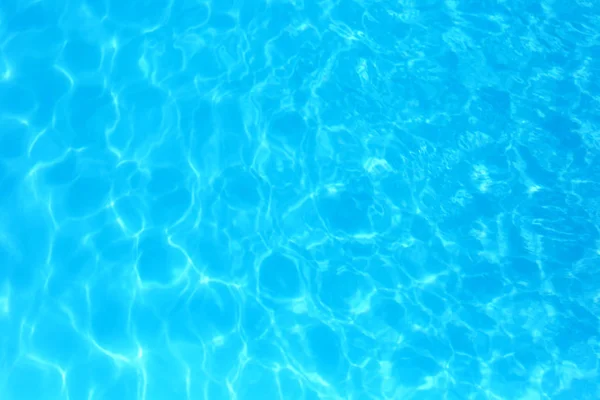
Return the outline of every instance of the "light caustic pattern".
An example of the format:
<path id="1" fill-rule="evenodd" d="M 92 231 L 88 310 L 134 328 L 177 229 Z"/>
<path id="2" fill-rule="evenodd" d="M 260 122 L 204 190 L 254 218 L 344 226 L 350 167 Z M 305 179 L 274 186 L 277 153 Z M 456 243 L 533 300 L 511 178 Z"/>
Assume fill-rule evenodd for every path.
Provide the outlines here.
<path id="1" fill-rule="evenodd" d="M 256 0 L 250 1 L 2 0 L 0 7 L 0 398 L 9 400 L 190 399 L 599 399 L 600 221 L 600 7 L 596 1 L 374 1 Z"/>

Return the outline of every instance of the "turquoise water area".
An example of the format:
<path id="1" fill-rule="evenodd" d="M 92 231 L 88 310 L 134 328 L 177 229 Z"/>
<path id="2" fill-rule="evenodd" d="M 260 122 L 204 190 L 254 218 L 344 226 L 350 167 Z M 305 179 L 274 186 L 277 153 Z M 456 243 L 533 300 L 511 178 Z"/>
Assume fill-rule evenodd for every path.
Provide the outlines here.
<path id="1" fill-rule="evenodd" d="M 313 400 L 446 399 L 573 400 L 600 399 L 600 3 L 593 0 L 214 0 L 2 0 L 0 7 L 0 400 Z"/>

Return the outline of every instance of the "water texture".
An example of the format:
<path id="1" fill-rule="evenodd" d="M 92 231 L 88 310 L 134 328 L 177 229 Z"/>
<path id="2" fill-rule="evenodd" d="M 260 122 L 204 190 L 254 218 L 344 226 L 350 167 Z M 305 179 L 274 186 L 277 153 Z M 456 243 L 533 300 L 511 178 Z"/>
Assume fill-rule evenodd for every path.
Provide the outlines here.
<path id="1" fill-rule="evenodd" d="M 0 7 L 0 398 L 4 400 L 67 400 L 476 399 L 568 400 L 600 398 L 600 2 L 589 0 L 417 0 L 216 0 L 2 0 Z"/>

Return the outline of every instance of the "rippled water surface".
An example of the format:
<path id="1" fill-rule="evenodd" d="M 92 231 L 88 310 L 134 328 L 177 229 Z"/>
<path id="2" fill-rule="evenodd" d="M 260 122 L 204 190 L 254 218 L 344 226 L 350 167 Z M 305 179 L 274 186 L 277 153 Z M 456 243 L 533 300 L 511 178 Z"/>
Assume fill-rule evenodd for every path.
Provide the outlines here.
<path id="1" fill-rule="evenodd" d="M 164 0 L 2 0 L 0 7 L 0 398 L 8 400 L 161 400 L 472 399 L 600 399 L 600 3 L 592 0 L 395 0 Z"/>

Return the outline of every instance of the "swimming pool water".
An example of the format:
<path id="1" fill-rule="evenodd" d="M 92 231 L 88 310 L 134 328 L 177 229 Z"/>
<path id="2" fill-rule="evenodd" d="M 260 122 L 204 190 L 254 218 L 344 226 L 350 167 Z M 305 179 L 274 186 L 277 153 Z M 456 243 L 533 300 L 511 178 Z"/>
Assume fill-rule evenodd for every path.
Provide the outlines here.
<path id="1" fill-rule="evenodd" d="M 317 399 L 600 399 L 600 3 L 588 0 L 444 0 L 218 0 L 3 0 L 0 6 L 0 398 L 8 400 Z"/>

